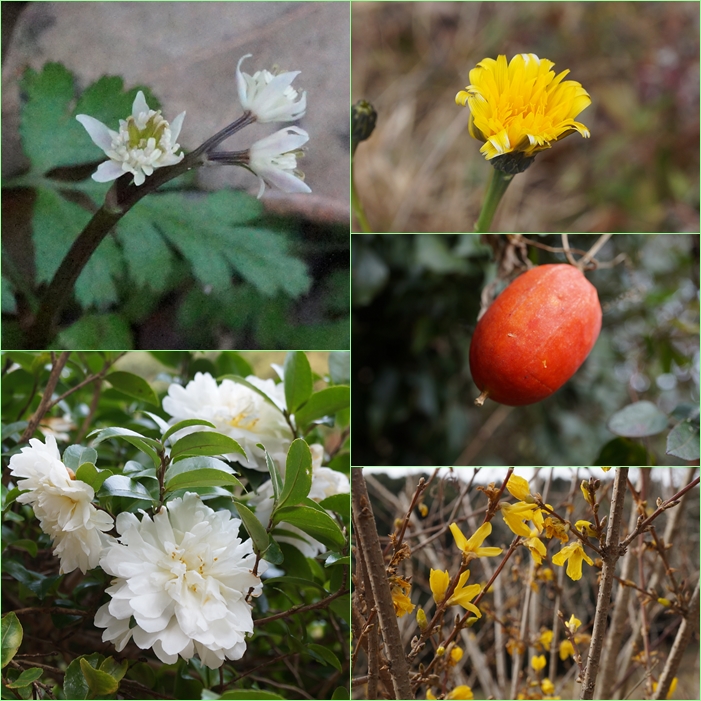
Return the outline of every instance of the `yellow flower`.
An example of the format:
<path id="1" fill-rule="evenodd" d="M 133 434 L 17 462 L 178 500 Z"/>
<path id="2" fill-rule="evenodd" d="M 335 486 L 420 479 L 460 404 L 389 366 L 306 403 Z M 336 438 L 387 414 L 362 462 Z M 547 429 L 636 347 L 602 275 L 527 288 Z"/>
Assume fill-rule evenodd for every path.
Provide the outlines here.
<path id="1" fill-rule="evenodd" d="M 579 82 L 562 80 L 570 71 L 564 71 L 556 76 L 552 68 L 555 64 L 534 54 L 518 54 L 507 64 L 506 56 L 499 54 L 498 59 L 484 58 L 469 74 L 470 84 L 456 95 L 456 103 L 463 106 L 467 103 L 471 112 L 468 130 L 471 136 L 485 143 L 480 150 L 487 160 L 507 153 L 520 152 L 527 158 L 533 157 L 537 152 L 550 148 L 552 143 L 576 132 L 587 138 L 591 135 L 586 126 L 573 119 L 591 104 L 590 97 Z"/>
<path id="2" fill-rule="evenodd" d="M 581 625 L 581 621 L 572 614 L 569 620 L 565 625 L 573 634 L 578 630 Z"/>
<path id="3" fill-rule="evenodd" d="M 436 657 L 442 657 L 445 653 L 445 647 L 441 645 L 437 648 L 436 653 L 435 652 Z"/>
<path id="4" fill-rule="evenodd" d="M 549 517 L 545 519 L 544 524 L 545 536 L 548 538 L 557 537 L 560 541 L 564 543 L 568 542 L 569 538 L 567 534 L 567 525 L 555 519 Z"/>
<path id="5" fill-rule="evenodd" d="M 678 680 L 675 676 L 671 682 L 668 692 L 665 698 L 670 700 L 676 688 Z M 658 684 L 657 682 L 653 681 L 653 692 L 656 691 Z"/>
<path id="6" fill-rule="evenodd" d="M 602 467 L 601 469 L 605 471 L 606 472 L 607 472 L 611 469 L 613 469 L 610 466 L 608 467 Z"/>
<path id="7" fill-rule="evenodd" d="M 449 665 L 453 666 L 461 660 L 463 656 L 463 650 L 459 647 L 455 646 L 451 651 L 450 656 Z"/>
<path id="8" fill-rule="evenodd" d="M 426 630 L 429 624 L 424 610 L 420 606 L 417 611 L 416 616 L 417 623 L 419 627 L 422 632 Z"/>
<path id="9" fill-rule="evenodd" d="M 494 547 L 481 547 L 484 540 L 492 533 L 492 525 L 488 522 L 479 527 L 471 538 L 466 539 L 455 522 L 449 526 L 457 545 L 463 552 L 471 552 L 477 557 L 492 557 L 501 554 L 502 549 Z"/>
<path id="10" fill-rule="evenodd" d="M 560 566 L 564 565 L 565 561 L 568 561 L 567 570 L 567 575 L 574 581 L 580 580 L 582 573 L 582 560 L 586 561 L 590 565 L 594 565 L 593 561 L 587 556 L 580 542 L 576 541 L 564 546 L 561 551 L 552 557 L 553 564 Z"/>
<path id="11" fill-rule="evenodd" d="M 542 541 L 538 538 L 538 534 L 537 530 L 533 529 L 530 532 L 530 537 L 523 543 L 530 551 L 534 561 L 537 565 L 541 564 L 543 559 L 546 555 L 546 548 Z"/>
<path id="12" fill-rule="evenodd" d="M 593 527 L 592 523 L 588 521 L 584 520 L 580 520 L 575 523 L 575 527 L 581 532 L 590 537 L 597 537 L 597 534 Z"/>
<path id="13" fill-rule="evenodd" d="M 428 690 L 427 688 L 426 699 L 430 701 L 435 701 L 437 697 L 434 696 L 429 688 Z"/>
<path id="14" fill-rule="evenodd" d="M 542 692 L 546 695 L 552 695 L 555 689 L 554 684 L 548 679 L 550 678 L 545 678 L 541 683 L 541 688 Z"/>
<path id="15" fill-rule="evenodd" d="M 580 483 L 580 488 L 584 497 L 585 501 L 591 505 L 592 505 L 592 499 L 589 491 L 588 484 L 587 480 L 582 480 L 581 485 Z"/>
<path id="16" fill-rule="evenodd" d="M 391 589 L 391 595 L 397 617 L 401 617 L 408 613 L 412 613 L 415 608 L 407 594 L 410 590 L 411 585 L 405 580 L 399 577 L 393 577 L 390 579 Z"/>
<path id="17" fill-rule="evenodd" d="M 514 474 L 512 474 L 507 483 L 506 487 L 510 494 L 520 501 L 532 503 L 533 499 L 530 493 L 529 488 L 528 481 L 524 478 Z"/>
<path id="18" fill-rule="evenodd" d="M 565 661 L 569 655 L 573 657 L 575 653 L 574 648 L 570 640 L 564 640 L 560 643 L 559 652 L 559 656 L 561 660 Z"/>
<path id="19" fill-rule="evenodd" d="M 430 572 L 429 583 L 434 600 L 438 604 L 444 600 L 446 592 L 450 583 L 450 576 L 447 571 L 435 570 L 431 569 Z"/>
<path id="20" fill-rule="evenodd" d="M 544 581 L 553 581 L 553 571 L 549 568 L 540 568 L 538 571 L 538 578 Z"/>
<path id="21" fill-rule="evenodd" d="M 422 503 L 420 503 L 417 507 L 422 518 L 425 518 L 428 514 L 428 508 L 426 504 Z"/>
<path id="22" fill-rule="evenodd" d="M 451 700 L 472 700 L 474 697 L 472 691 L 470 687 L 466 685 L 462 685 L 455 687 L 452 691 L 447 694 L 446 699 Z"/>
<path id="23" fill-rule="evenodd" d="M 538 656 L 533 656 L 531 659 L 531 665 L 536 672 L 542 670 L 546 665 L 546 660 L 545 655 L 540 655 Z"/>
<path id="24" fill-rule="evenodd" d="M 538 643 L 546 650 L 549 650 L 552 641 L 553 635 L 553 631 L 548 629 L 544 629 L 541 633 L 538 639 Z"/>
<path id="25" fill-rule="evenodd" d="M 459 605 L 475 614 L 477 617 L 481 617 L 481 613 L 477 607 L 470 602 L 481 590 L 481 586 L 477 584 L 465 586 L 471 572 L 467 570 L 461 574 L 457 585 L 451 597 L 447 602 L 449 606 L 455 605 Z"/>
<path id="26" fill-rule="evenodd" d="M 501 504 L 502 517 L 509 528 L 517 535 L 527 537 L 531 535 L 530 529 L 523 521 L 530 520 L 534 517 L 534 512 L 540 512 L 536 505 L 523 502 L 518 502 L 512 505 L 505 503 Z"/>

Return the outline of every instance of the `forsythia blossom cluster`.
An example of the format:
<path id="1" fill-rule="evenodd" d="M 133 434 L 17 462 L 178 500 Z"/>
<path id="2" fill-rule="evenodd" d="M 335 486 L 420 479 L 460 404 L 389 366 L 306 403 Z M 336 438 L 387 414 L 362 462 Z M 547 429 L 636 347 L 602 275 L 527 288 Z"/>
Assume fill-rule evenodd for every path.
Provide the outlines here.
<path id="1" fill-rule="evenodd" d="M 83 481 L 75 479 L 61 460 L 55 437 L 49 434 L 44 445 L 37 439 L 30 439 L 30 445 L 11 457 L 9 465 L 12 476 L 20 478 L 17 484 L 18 488 L 27 491 L 16 498 L 18 502 L 31 505 L 43 531 L 52 538 L 55 553 L 60 559 L 60 574 L 68 573 L 77 568 L 84 572 L 97 566 L 103 549 L 113 538 L 104 533 L 112 529 L 114 523 L 111 516 L 93 506 L 94 489 Z"/>

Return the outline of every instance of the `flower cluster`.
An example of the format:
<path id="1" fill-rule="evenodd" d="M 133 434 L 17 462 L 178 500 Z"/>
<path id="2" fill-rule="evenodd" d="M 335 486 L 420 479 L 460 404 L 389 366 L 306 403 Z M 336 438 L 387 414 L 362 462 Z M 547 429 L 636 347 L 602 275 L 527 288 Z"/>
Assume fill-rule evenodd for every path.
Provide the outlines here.
<path id="1" fill-rule="evenodd" d="M 39 439 L 30 439 L 30 445 L 11 457 L 9 467 L 12 475 L 19 478 L 18 489 L 27 490 L 16 498 L 18 502 L 31 505 L 43 531 L 52 538 L 55 553 L 60 559 L 60 574 L 79 569 L 84 573 L 97 566 L 102 550 L 114 539 L 104 533 L 112 529 L 114 522 L 111 516 L 93 506 L 94 491 L 91 486 L 75 477 L 61 460 L 55 437 L 47 434 L 45 445 Z"/>

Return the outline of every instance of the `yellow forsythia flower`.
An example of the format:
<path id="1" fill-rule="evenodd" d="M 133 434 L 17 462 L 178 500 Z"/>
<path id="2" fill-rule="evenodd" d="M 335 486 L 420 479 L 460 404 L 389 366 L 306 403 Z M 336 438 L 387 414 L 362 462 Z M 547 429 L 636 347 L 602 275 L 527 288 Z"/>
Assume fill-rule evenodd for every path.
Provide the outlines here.
<path id="1" fill-rule="evenodd" d="M 488 522 L 483 525 L 467 540 L 455 522 L 449 526 L 458 547 L 464 552 L 468 552 L 472 553 L 477 557 L 492 557 L 501 554 L 502 549 L 494 547 L 481 547 L 484 540 L 492 533 L 492 525 Z"/>
<path id="2" fill-rule="evenodd" d="M 451 691 L 447 694 L 446 699 L 451 700 L 470 700 L 474 699 L 472 691 L 470 687 L 466 685 L 461 685 L 456 687 Z"/>
<path id="3" fill-rule="evenodd" d="M 473 598 L 478 595 L 481 590 L 481 586 L 477 584 L 465 586 L 471 572 L 467 570 L 461 574 L 456 587 L 452 595 L 448 601 L 448 605 L 459 605 L 475 614 L 476 617 L 481 617 L 481 612 L 474 604 L 470 603 Z"/>
<path id="4" fill-rule="evenodd" d="M 446 592 L 450 583 L 450 574 L 446 571 L 436 570 L 430 569 L 429 583 L 434 600 L 438 604 L 444 600 Z"/>
<path id="5" fill-rule="evenodd" d="M 428 690 L 427 688 L 426 699 L 429 701 L 435 701 L 437 697 L 435 697 L 429 688 Z"/>
<path id="6" fill-rule="evenodd" d="M 459 647 L 456 646 L 451 650 L 449 664 L 454 665 L 458 663 L 462 659 L 463 655 L 463 650 Z"/>
<path id="7" fill-rule="evenodd" d="M 553 694 L 555 690 L 554 684 L 548 679 L 550 678 L 545 678 L 541 683 L 541 689 L 544 694 L 549 696 Z"/>
<path id="8" fill-rule="evenodd" d="M 566 623 L 566 627 L 573 633 L 577 631 L 581 625 L 581 621 L 574 616 L 574 614 L 571 614 L 570 620 Z"/>
<path id="9" fill-rule="evenodd" d="M 605 471 L 606 472 L 607 472 L 611 469 L 613 469 L 610 466 L 608 467 L 602 467 L 601 469 Z"/>
<path id="10" fill-rule="evenodd" d="M 538 534 L 537 530 L 533 529 L 530 532 L 530 537 L 523 543 L 530 551 L 534 561 L 538 565 L 540 565 L 547 552 L 546 548 L 542 541 L 538 538 Z"/>
<path id="11" fill-rule="evenodd" d="M 576 131 L 586 138 L 591 135 L 586 126 L 573 119 L 591 103 L 589 95 L 579 82 L 562 80 L 570 71 L 564 71 L 556 76 L 552 68 L 555 64 L 534 54 L 518 54 L 507 63 L 506 55 L 499 55 L 497 59 L 485 58 L 469 73 L 470 85 L 456 95 L 456 103 L 463 106 L 467 104 L 471 112 L 468 130 L 471 136 L 485 143 L 480 150 L 487 160 L 507 153 L 522 152 L 525 157 L 532 157 L 539 151 L 550 148 L 552 144 Z"/>
<path id="12" fill-rule="evenodd" d="M 545 655 L 541 655 L 537 656 L 533 656 L 531 659 L 531 666 L 535 671 L 539 671 L 543 669 L 546 665 L 546 660 Z"/>
<path id="13" fill-rule="evenodd" d="M 586 561 L 590 565 L 594 565 L 593 561 L 587 556 L 580 542 L 576 541 L 564 546 L 561 551 L 552 557 L 553 564 L 560 566 L 564 565 L 565 561 L 568 561 L 566 573 L 573 581 L 579 580 L 582 575 L 582 560 Z"/>
<path id="14" fill-rule="evenodd" d="M 567 533 L 568 529 L 567 525 L 555 519 L 547 517 L 544 522 L 545 537 L 549 538 L 556 537 L 562 542 L 565 543 L 570 539 Z"/>
<path id="15" fill-rule="evenodd" d="M 564 640 L 560 643 L 559 652 L 559 656 L 561 660 L 565 661 L 569 655 L 573 657 L 575 653 L 574 648 L 570 640 Z"/>
<path id="16" fill-rule="evenodd" d="M 587 480 L 582 480 L 581 485 L 580 483 L 580 488 L 584 497 L 585 501 L 591 505 L 592 505 L 592 501 L 590 493 L 588 488 L 588 484 Z"/>
<path id="17" fill-rule="evenodd" d="M 531 503 L 533 503 L 533 498 L 530 493 L 529 488 L 528 481 L 524 478 L 518 475 L 512 474 L 507 483 L 506 487 L 510 494 L 520 501 Z"/>
<path id="18" fill-rule="evenodd" d="M 415 608 L 408 595 L 411 585 L 405 580 L 399 577 L 393 577 L 390 579 L 391 589 L 391 595 L 397 617 L 401 617 L 408 613 L 412 613 Z"/>
<path id="19" fill-rule="evenodd" d="M 526 537 L 530 537 L 530 529 L 525 523 L 525 521 L 532 519 L 535 511 L 539 511 L 536 505 L 523 502 L 518 502 L 512 505 L 505 503 L 501 504 L 501 510 L 503 519 L 509 528 L 517 535 Z"/>
<path id="20" fill-rule="evenodd" d="M 597 537 L 597 534 L 593 527 L 592 523 L 588 521 L 584 520 L 579 520 L 575 523 L 575 527 L 581 532 L 590 537 Z"/>
<path id="21" fill-rule="evenodd" d="M 553 637 L 553 631 L 548 629 L 544 629 L 541 633 L 538 639 L 538 643 L 546 650 L 549 650 Z"/>

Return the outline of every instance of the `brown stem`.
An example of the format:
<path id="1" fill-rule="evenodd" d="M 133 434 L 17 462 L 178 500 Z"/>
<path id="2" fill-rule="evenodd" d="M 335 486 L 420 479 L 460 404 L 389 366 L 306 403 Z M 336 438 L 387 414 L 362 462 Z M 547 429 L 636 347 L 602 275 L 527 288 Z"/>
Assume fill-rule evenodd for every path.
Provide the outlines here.
<path id="1" fill-rule="evenodd" d="M 599 668 L 600 659 L 606 628 L 607 619 L 613 583 L 613 576 L 617 560 L 626 550 L 619 545 L 619 536 L 620 526 L 623 514 L 626 481 L 629 467 L 618 467 L 616 472 L 608 522 L 606 544 L 603 555 L 603 565 L 597 601 L 595 617 L 584 682 L 581 691 L 580 699 L 592 699 Z"/>
<path id="2" fill-rule="evenodd" d="M 254 620 L 254 626 L 259 626 L 282 618 L 286 618 L 296 614 L 320 608 L 327 607 L 330 602 L 349 592 L 345 587 L 345 577 L 340 589 L 333 594 L 313 604 L 303 605 L 296 606 L 286 611 L 263 618 Z"/>
<path id="3" fill-rule="evenodd" d="M 55 388 L 61 373 L 67 362 L 70 356 L 70 351 L 63 351 L 57 359 L 52 352 L 52 360 L 53 364 L 47 384 L 37 409 L 29 420 L 28 424 L 19 441 L 21 443 L 27 442 L 33 435 L 37 427 L 48 410 L 51 397 Z"/>
<path id="4" fill-rule="evenodd" d="M 355 468 L 351 470 L 352 476 L 352 496 L 357 527 L 356 532 L 358 543 L 358 550 L 364 561 L 377 609 L 396 699 L 410 699 L 412 693 L 409 678 L 409 670 L 402 643 L 386 572 L 384 560 L 364 478 L 360 468 Z"/>

